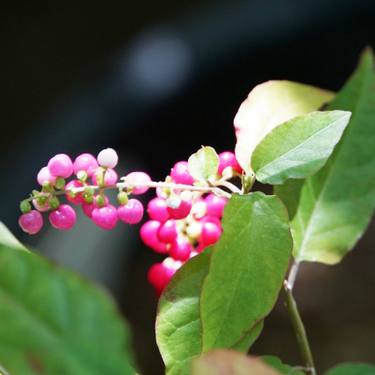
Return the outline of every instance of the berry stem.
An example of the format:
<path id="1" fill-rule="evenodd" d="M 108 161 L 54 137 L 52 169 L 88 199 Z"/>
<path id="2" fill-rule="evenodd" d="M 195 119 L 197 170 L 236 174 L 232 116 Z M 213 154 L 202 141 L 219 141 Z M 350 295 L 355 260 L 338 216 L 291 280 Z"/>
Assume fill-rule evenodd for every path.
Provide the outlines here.
<path id="1" fill-rule="evenodd" d="M 206 192 L 217 193 L 230 200 L 231 194 L 215 186 L 214 187 L 206 186 L 197 186 L 181 184 L 162 182 L 144 181 L 146 182 L 139 182 L 135 183 L 128 181 L 113 184 L 105 185 L 88 185 L 81 187 L 74 187 L 70 189 L 43 193 L 28 198 L 23 201 L 27 202 L 44 197 L 54 196 L 66 194 L 70 192 L 76 193 L 83 192 L 88 188 L 101 191 L 114 188 L 118 189 L 138 187 L 145 187 L 156 188 L 158 187 L 174 189 L 196 191 Z M 221 181 L 221 185 L 228 187 L 223 182 L 227 181 Z M 238 189 L 233 185 L 234 188 Z"/>
<path id="2" fill-rule="evenodd" d="M 285 280 L 281 289 L 282 295 L 284 300 L 292 323 L 305 367 L 305 372 L 310 375 L 316 375 L 316 372 L 312 356 L 311 350 L 309 344 L 304 326 L 291 290 L 287 281 Z"/>

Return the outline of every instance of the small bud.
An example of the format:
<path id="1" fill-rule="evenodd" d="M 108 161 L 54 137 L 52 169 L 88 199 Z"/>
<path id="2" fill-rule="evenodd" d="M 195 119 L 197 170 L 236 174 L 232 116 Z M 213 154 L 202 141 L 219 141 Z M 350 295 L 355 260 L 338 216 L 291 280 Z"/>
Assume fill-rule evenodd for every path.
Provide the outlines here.
<path id="1" fill-rule="evenodd" d="M 65 179 L 62 177 L 58 177 L 56 178 L 55 187 L 58 189 L 64 189 L 65 185 Z"/>
<path id="2" fill-rule="evenodd" d="M 51 183 L 52 182 L 46 181 L 44 181 L 42 185 L 42 192 L 48 192 L 52 191 L 53 187 Z"/>
<path id="3" fill-rule="evenodd" d="M 27 213 L 31 211 L 31 207 L 30 203 L 26 201 L 22 201 L 20 205 L 20 210 L 21 208 L 22 213 Z"/>
<path id="4" fill-rule="evenodd" d="M 124 205 L 128 202 L 128 198 L 129 199 L 127 194 L 123 191 L 121 193 L 120 191 L 118 195 L 117 196 L 118 202 L 119 200 L 120 205 Z"/>
<path id="5" fill-rule="evenodd" d="M 49 205 L 51 210 L 57 210 L 55 209 L 59 208 L 60 204 L 59 200 L 56 196 L 52 196 L 49 200 Z"/>
<path id="6" fill-rule="evenodd" d="M 84 170 L 80 170 L 79 172 L 78 170 L 77 177 L 80 181 L 80 182 L 84 183 L 87 180 L 88 176 L 87 172 Z"/>

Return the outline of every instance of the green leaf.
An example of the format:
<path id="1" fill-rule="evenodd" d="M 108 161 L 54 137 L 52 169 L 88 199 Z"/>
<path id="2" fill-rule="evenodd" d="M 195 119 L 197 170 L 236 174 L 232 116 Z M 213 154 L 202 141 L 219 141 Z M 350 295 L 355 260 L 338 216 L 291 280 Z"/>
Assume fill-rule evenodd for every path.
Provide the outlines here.
<path id="1" fill-rule="evenodd" d="M 297 370 L 292 367 L 288 365 L 283 364 L 281 360 L 279 358 L 272 356 L 261 356 L 260 359 L 267 364 L 276 370 L 283 374 L 288 375 L 304 375 L 305 373 L 301 371 Z"/>
<path id="2" fill-rule="evenodd" d="M 362 56 L 357 70 L 338 94 L 334 102 L 330 105 L 329 109 L 338 109 L 352 111 L 352 116 L 342 138 L 324 167 L 317 173 L 304 181 L 289 180 L 282 186 L 277 186 L 274 191 L 285 203 L 290 214 L 294 245 L 293 254 L 297 261 L 317 261 L 329 264 L 337 263 L 354 246 L 365 230 L 370 220 L 375 207 L 375 83 L 374 60 L 371 50 L 367 49 Z"/>
<path id="3" fill-rule="evenodd" d="M 234 346 L 270 312 L 276 300 L 289 263 L 292 243 L 288 222 L 287 213 L 283 204 L 276 196 L 267 196 L 260 192 L 247 195 L 233 194 L 225 207 L 222 223 L 223 233 L 214 248 L 211 258 L 209 272 L 203 285 L 200 302 L 201 308 L 201 318 L 203 330 L 203 352 L 216 348 L 229 348 Z"/>
<path id="4" fill-rule="evenodd" d="M 219 159 L 217 154 L 215 150 L 211 147 L 202 147 L 198 152 L 190 156 L 188 160 L 188 168 L 189 172 L 196 180 L 201 181 L 208 181 L 211 176 L 215 176 L 217 172 L 219 164 Z"/>
<path id="5" fill-rule="evenodd" d="M 191 375 L 279 375 L 282 374 L 266 364 L 260 358 L 244 355 L 244 354 L 228 350 L 215 350 L 199 358 L 192 361 L 191 371 Z"/>
<path id="6" fill-rule="evenodd" d="M 325 163 L 340 139 L 345 128 L 349 121 L 351 113 L 342 111 L 333 111 L 329 112 L 313 112 L 309 114 L 296 117 L 278 126 L 265 136 L 265 137 L 254 150 L 251 161 L 251 167 L 256 175 L 257 180 L 263 183 L 276 184 L 282 184 L 287 178 L 305 178 L 317 172 Z"/>
<path id="7" fill-rule="evenodd" d="M 168 375 L 177 374 L 188 374 L 188 369 L 191 359 L 201 354 L 202 341 L 201 340 L 202 332 L 199 307 L 199 296 L 204 279 L 208 272 L 209 261 L 212 250 L 212 246 L 208 246 L 198 255 L 191 259 L 180 268 L 171 279 L 159 300 L 156 328 L 157 342 L 164 361 L 166 366 L 166 372 Z M 258 338 L 263 326 L 263 320 L 234 348 L 239 351 L 247 352 L 251 345 Z"/>
<path id="8" fill-rule="evenodd" d="M 86 282 L 72 273 L 54 266 L 40 257 L 30 253 L 15 251 L 0 244 L 0 364 L 12 374 L 33 375 L 40 373 L 52 375 L 67 374 L 71 375 L 134 374 L 134 370 L 129 365 L 130 355 L 128 330 L 110 298 L 102 291 Z"/>
<path id="9" fill-rule="evenodd" d="M 187 369 L 191 359 L 192 358 L 199 355 L 201 351 L 201 325 L 199 313 L 199 297 L 201 288 L 203 281 L 207 274 L 210 255 L 212 250 L 212 246 L 205 248 L 198 256 L 192 258 L 179 269 L 173 276 L 168 284 L 159 300 L 156 327 L 156 333 L 157 343 L 166 367 L 166 373 L 170 375 L 175 374 L 187 374 Z"/>
<path id="10" fill-rule="evenodd" d="M 375 366 L 370 364 L 362 363 L 344 363 L 346 364 L 342 364 L 338 365 L 331 369 L 326 372 L 325 375 L 375 375 Z"/>
<path id="11" fill-rule="evenodd" d="M 334 93 L 329 91 L 295 82 L 285 81 L 269 81 L 255 87 L 249 94 L 247 98 L 241 105 L 234 119 L 234 124 L 237 141 L 235 149 L 236 157 L 240 165 L 248 175 L 252 172 L 250 165 L 252 154 L 255 148 L 266 135 L 276 126 L 297 116 L 309 113 L 318 109 L 326 103 L 330 102 L 334 97 Z"/>
<path id="12" fill-rule="evenodd" d="M 28 252 L 29 250 L 23 245 L 19 242 L 4 224 L 0 221 L 0 245 L 4 245 L 17 250 L 23 250 Z"/>

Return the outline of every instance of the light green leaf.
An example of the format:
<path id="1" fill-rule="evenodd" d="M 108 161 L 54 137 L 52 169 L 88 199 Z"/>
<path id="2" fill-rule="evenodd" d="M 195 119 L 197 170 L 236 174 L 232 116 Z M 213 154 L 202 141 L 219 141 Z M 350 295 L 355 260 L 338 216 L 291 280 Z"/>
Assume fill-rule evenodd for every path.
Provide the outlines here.
<path id="1" fill-rule="evenodd" d="M 10 231 L 4 224 L 4 223 L 0 221 L 0 244 L 3 245 L 7 246 L 14 249 L 20 250 L 29 251 L 26 247 L 19 242 Z"/>
<path id="2" fill-rule="evenodd" d="M 165 289 L 159 301 L 156 325 L 157 342 L 164 361 L 166 366 L 166 372 L 168 375 L 177 374 L 188 374 L 188 369 L 191 359 L 201 354 L 202 340 L 201 342 L 202 331 L 200 319 L 199 302 L 199 297 L 203 281 L 208 272 L 208 268 L 212 245 L 203 250 L 202 253 L 191 259 L 176 272 Z M 236 345 L 235 349 L 239 351 L 247 352 L 252 344 L 258 337 L 263 327 L 263 320 L 252 330 L 245 336 L 243 340 Z"/>
<path id="3" fill-rule="evenodd" d="M 332 110 L 338 109 L 352 111 L 352 116 L 342 138 L 324 167 L 317 173 L 304 181 L 289 180 L 282 186 L 277 186 L 274 191 L 285 203 L 290 214 L 292 232 L 294 241 L 294 247 L 293 254 L 297 261 L 317 261 L 329 264 L 337 263 L 354 246 L 365 230 L 372 216 L 375 206 L 375 84 L 374 59 L 371 51 L 367 49 L 362 56 L 357 70 L 337 96 L 334 102 L 328 108 Z"/>
<path id="4" fill-rule="evenodd" d="M 209 273 L 203 285 L 200 302 L 201 308 L 201 318 L 203 330 L 203 353 L 215 348 L 230 348 L 240 341 L 251 330 L 270 312 L 276 300 L 289 263 L 292 245 L 291 235 L 289 230 L 287 213 L 283 204 L 276 196 L 267 196 L 260 192 L 247 195 L 234 194 L 225 206 L 222 223 L 223 233 L 215 246 L 211 257 Z"/>
<path id="5" fill-rule="evenodd" d="M 256 175 L 257 180 L 263 183 L 276 184 L 282 184 L 287 178 L 305 178 L 317 172 L 325 163 L 340 139 L 345 128 L 349 121 L 351 113 L 342 111 L 331 111 L 329 112 L 313 112 L 309 114 L 296 117 L 276 127 L 258 144 L 253 153 L 251 161 L 251 167 Z"/>
<path id="6" fill-rule="evenodd" d="M 375 366 L 370 364 L 362 363 L 345 363 L 336 366 L 325 373 L 325 375 L 375 375 Z"/>
<path id="7" fill-rule="evenodd" d="M 31 253 L 16 251 L 0 244 L 0 364 L 12 374 L 33 375 L 40 373 L 51 375 L 89 375 L 116 374 L 121 375 L 136 374 L 129 364 L 130 356 L 128 329 L 110 298 L 102 291 L 84 281 L 72 273 L 54 266 L 38 256 Z"/>
<path id="8" fill-rule="evenodd" d="M 228 350 L 214 350 L 201 357 L 194 360 L 191 367 L 191 375 L 279 375 L 282 374 L 266 364 L 259 358 Z"/>
<path id="9" fill-rule="evenodd" d="M 272 356 L 262 356 L 260 357 L 259 357 L 262 361 L 281 373 L 287 375 L 304 375 L 305 373 L 301 371 L 297 370 L 292 367 L 288 365 L 283 364 L 281 360 L 279 358 Z"/>
<path id="10" fill-rule="evenodd" d="M 189 172 L 196 180 L 201 181 L 208 181 L 211 176 L 215 176 L 217 172 L 219 164 L 219 159 L 217 154 L 215 150 L 211 147 L 202 147 L 198 152 L 190 156 L 188 160 L 188 168 Z"/>
<path id="11" fill-rule="evenodd" d="M 285 81 L 269 81 L 255 87 L 249 94 L 247 98 L 241 105 L 234 119 L 234 124 L 237 141 L 235 149 L 236 157 L 240 165 L 248 175 L 252 172 L 250 165 L 252 153 L 261 140 L 276 126 L 297 116 L 309 113 L 317 110 L 333 99 L 335 94 L 329 91 L 295 82 Z"/>

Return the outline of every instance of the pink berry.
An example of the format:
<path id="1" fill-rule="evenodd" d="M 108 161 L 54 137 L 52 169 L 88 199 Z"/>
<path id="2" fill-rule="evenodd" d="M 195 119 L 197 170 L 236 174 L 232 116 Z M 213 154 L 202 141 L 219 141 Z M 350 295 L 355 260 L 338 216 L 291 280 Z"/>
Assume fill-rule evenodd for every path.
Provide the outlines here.
<path id="1" fill-rule="evenodd" d="M 139 223 L 142 219 L 144 211 L 143 205 L 142 204 L 139 200 L 135 199 L 129 199 L 127 203 L 118 207 L 118 217 L 123 221 L 129 224 L 135 224 Z"/>
<path id="2" fill-rule="evenodd" d="M 67 192 L 66 196 L 68 201 L 75 204 L 82 204 L 84 201 L 83 195 L 82 197 L 83 192 L 78 192 L 76 196 L 73 199 Z M 65 190 L 69 190 L 74 187 L 83 187 L 83 184 L 78 180 L 72 180 L 66 184 L 65 189 Z"/>
<path id="3" fill-rule="evenodd" d="M 52 157 L 48 163 L 48 168 L 52 176 L 59 177 L 67 178 L 70 177 L 73 172 L 73 163 L 69 156 L 65 154 L 58 154 L 53 157 L 53 159 Z"/>
<path id="4" fill-rule="evenodd" d="M 175 208 L 167 207 L 167 210 L 171 218 L 176 219 L 176 220 L 186 218 L 189 214 L 191 210 L 192 206 L 191 202 L 183 200 L 181 200 L 181 203 L 179 207 L 177 208 Z"/>
<path id="5" fill-rule="evenodd" d="M 165 199 L 156 197 L 149 201 L 147 210 L 149 215 L 151 219 L 160 221 L 164 221 L 168 219 L 169 218 L 169 214 L 167 210 L 167 204 Z"/>
<path id="6" fill-rule="evenodd" d="M 140 231 L 140 235 L 142 240 L 147 246 L 151 248 L 155 251 L 159 253 L 167 253 L 167 244 L 160 241 L 158 238 L 157 234 L 161 224 L 159 221 L 154 220 L 150 220 L 143 224 Z"/>
<path id="7" fill-rule="evenodd" d="M 235 171 L 240 174 L 242 174 L 242 169 L 238 162 L 234 153 L 227 151 L 226 151 L 219 154 L 219 162 L 218 173 L 222 175 L 223 170 L 228 167 L 232 167 L 234 171 Z"/>
<path id="8" fill-rule="evenodd" d="M 214 216 L 220 218 L 222 217 L 223 209 L 227 202 L 226 198 L 219 196 L 214 195 L 216 194 L 209 194 L 205 199 L 207 214 L 211 216 Z"/>
<path id="9" fill-rule="evenodd" d="M 110 204 L 108 204 L 108 205 L 100 207 L 95 208 L 92 212 L 92 218 L 95 224 L 96 224 L 102 228 L 108 230 L 112 229 L 116 226 L 118 219 L 118 213 L 116 207 Z"/>
<path id="10" fill-rule="evenodd" d="M 92 218 L 92 211 L 96 208 L 98 207 L 97 202 L 97 198 L 99 195 L 100 194 L 95 194 L 94 196 L 93 203 L 88 203 L 84 201 L 82 204 L 82 207 L 84 214 L 90 218 Z M 107 197 L 105 197 L 105 205 L 109 205 L 109 201 Z"/>
<path id="11" fill-rule="evenodd" d="M 111 184 L 115 184 L 118 180 L 118 176 L 115 170 L 110 168 L 108 168 L 105 173 L 104 178 L 104 184 L 111 185 Z M 94 185 L 97 185 L 97 178 L 95 174 L 93 174 L 92 177 L 92 181 Z"/>
<path id="12" fill-rule="evenodd" d="M 221 222 L 219 218 L 215 216 L 211 216 L 207 215 L 199 219 L 199 222 L 203 224 L 209 222 L 213 223 L 220 227 L 221 227 Z"/>
<path id="13" fill-rule="evenodd" d="M 74 224 L 76 219 L 76 214 L 73 208 L 70 206 L 66 204 L 61 204 L 57 209 L 52 211 L 49 216 L 49 219 L 51 223 L 54 227 L 58 229 L 67 230 L 71 228 Z"/>
<path id="14" fill-rule="evenodd" d="M 47 199 L 43 205 L 39 205 L 36 199 L 35 198 L 32 202 L 35 209 L 41 212 L 45 212 L 49 210 L 50 209 L 49 202 L 49 198 L 47 198 Z"/>
<path id="15" fill-rule="evenodd" d="M 73 170 L 75 175 L 77 175 L 79 171 L 83 170 L 86 171 L 88 177 L 91 177 L 96 169 L 98 168 L 98 163 L 95 157 L 92 155 L 88 153 L 83 153 L 76 158 L 73 164 Z"/>
<path id="16" fill-rule="evenodd" d="M 184 161 L 180 161 L 175 164 L 171 171 L 170 175 L 172 179 L 175 183 L 182 184 L 192 185 L 195 181 L 195 180 L 190 174 L 188 170 L 188 162 Z"/>
<path id="17" fill-rule="evenodd" d="M 221 227 L 212 222 L 207 222 L 203 224 L 202 229 L 201 236 L 200 234 L 199 240 L 200 244 L 203 244 L 207 246 L 213 244 L 215 244 L 219 238 L 222 232 L 222 231 Z"/>
<path id="18" fill-rule="evenodd" d="M 169 252 L 170 257 L 171 257 L 176 260 L 183 261 L 184 261 L 188 260 L 193 249 L 189 241 L 188 241 L 184 235 L 179 235 L 172 243 Z"/>
<path id="19" fill-rule="evenodd" d="M 43 225 L 43 218 L 40 212 L 35 210 L 32 210 L 28 212 L 21 215 L 19 220 L 19 224 L 23 230 L 27 233 L 32 234 L 39 232 Z"/>
<path id="20" fill-rule="evenodd" d="M 137 195 L 139 195 L 145 193 L 149 188 L 145 186 L 137 187 L 136 188 L 137 183 L 146 183 L 151 181 L 151 179 L 149 175 L 143 172 L 137 171 L 136 172 L 132 172 L 127 175 L 126 177 L 132 181 L 135 186 L 132 191 L 132 194 Z"/>
<path id="21" fill-rule="evenodd" d="M 109 168 L 113 168 L 117 165 L 118 161 L 118 156 L 115 150 L 111 148 L 108 148 L 103 150 L 98 154 L 97 159 L 99 165 L 103 167 Z"/>
<path id="22" fill-rule="evenodd" d="M 168 244 L 172 242 L 176 239 L 177 235 L 176 224 L 175 220 L 171 219 L 161 225 L 159 229 L 157 234 L 158 238 L 160 241 Z"/>
<path id="23" fill-rule="evenodd" d="M 46 166 L 47 167 L 43 167 L 39 172 L 37 176 L 37 180 L 40 185 L 42 186 L 45 181 L 47 181 L 51 183 L 53 185 L 55 185 L 55 182 L 57 177 L 51 175 L 51 174 L 48 167 Z"/>

